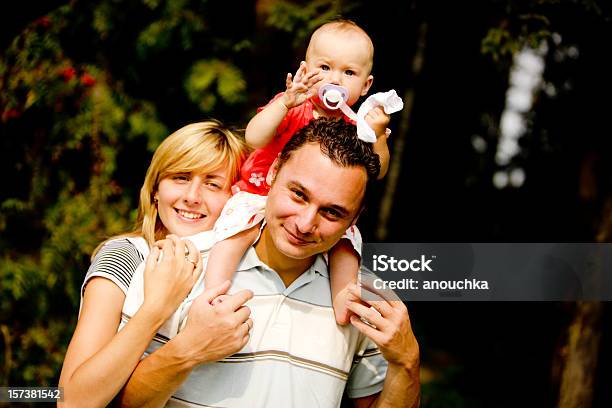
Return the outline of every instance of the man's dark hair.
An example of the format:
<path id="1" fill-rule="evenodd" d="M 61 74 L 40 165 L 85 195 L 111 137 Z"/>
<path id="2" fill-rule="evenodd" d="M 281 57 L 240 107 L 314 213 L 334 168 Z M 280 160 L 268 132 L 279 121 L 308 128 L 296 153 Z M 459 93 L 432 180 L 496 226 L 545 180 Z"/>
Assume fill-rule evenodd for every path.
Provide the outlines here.
<path id="1" fill-rule="evenodd" d="M 356 126 L 340 118 L 320 118 L 312 121 L 297 132 L 284 147 L 278 159 L 277 173 L 291 156 L 292 152 L 307 144 L 319 144 L 321 152 L 333 162 L 341 167 L 362 167 L 367 171 L 368 185 L 376 180 L 380 171 L 380 161 L 378 156 L 373 150 L 372 145 L 357 138 Z"/>

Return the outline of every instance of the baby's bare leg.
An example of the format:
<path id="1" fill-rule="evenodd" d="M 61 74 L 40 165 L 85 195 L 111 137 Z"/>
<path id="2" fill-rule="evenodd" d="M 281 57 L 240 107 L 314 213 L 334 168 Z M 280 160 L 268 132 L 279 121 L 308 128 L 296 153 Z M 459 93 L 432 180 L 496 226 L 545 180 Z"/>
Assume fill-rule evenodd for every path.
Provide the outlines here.
<path id="1" fill-rule="evenodd" d="M 351 313 L 346 306 L 346 302 L 349 297 L 347 286 L 352 283 L 356 283 L 360 260 L 359 256 L 348 239 L 341 239 L 329 252 L 329 262 L 331 286 L 334 312 L 337 324 L 344 325 L 349 323 Z"/>
<path id="2" fill-rule="evenodd" d="M 248 229 L 226 239 L 218 242 L 214 244 L 210 252 L 206 268 L 204 280 L 207 288 L 217 286 L 228 280 L 232 280 L 241 259 L 247 250 L 253 243 L 258 235 L 260 225 L 256 225 Z"/>

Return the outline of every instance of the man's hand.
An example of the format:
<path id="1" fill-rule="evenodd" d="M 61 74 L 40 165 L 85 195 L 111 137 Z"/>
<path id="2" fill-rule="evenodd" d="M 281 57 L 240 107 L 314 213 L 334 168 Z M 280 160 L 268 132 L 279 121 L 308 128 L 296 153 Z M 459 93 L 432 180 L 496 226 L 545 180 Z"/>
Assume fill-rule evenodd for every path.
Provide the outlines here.
<path id="1" fill-rule="evenodd" d="M 363 300 L 363 292 L 367 290 L 356 285 L 350 285 L 349 291 L 362 302 L 348 300 L 347 306 L 355 315 L 351 316 L 351 323 L 360 331 L 376 343 L 386 360 L 391 364 L 395 364 L 410 370 L 418 369 L 419 361 L 419 346 L 412 330 L 406 306 L 401 301 L 373 300 Z M 358 316 L 367 319 L 374 327 L 363 322 Z"/>
<path id="2" fill-rule="evenodd" d="M 286 79 L 286 90 L 282 97 L 282 101 L 286 108 L 289 109 L 300 105 L 314 95 L 315 89 L 314 87 L 322 78 L 318 71 L 306 72 L 307 69 L 306 64 L 303 60 L 294 77 L 288 72 Z"/>
<path id="3" fill-rule="evenodd" d="M 373 129 L 375 133 L 377 138 L 386 135 L 386 129 L 390 122 L 390 115 L 386 114 L 381 106 L 377 106 L 369 111 L 366 115 L 365 118 L 366 123 Z"/>
<path id="4" fill-rule="evenodd" d="M 381 300 L 377 301 L 364 299 L 365 288 L 359 289 L 355 284 L 348 289 L 353 295 L 362 300 L 347 302 L 347 307 L 357 315 L 351 317 L 351 323 L 361 332 L 375 342 L 389 364 L 382 392 L 374 397 L 359 399 L 355 400 L 355 406 L 384 407 L 406 407 L 415 408 L 419 406 L 420 396 L 419 365 L 419 347 L 412 330 L 407 310 L 404 304 L 398 300 Z M 357 316 L 366 319 L 370 324 L 365 323 Z"/>
<path id="5" fill-rule="evenodd" d="M 253 324 L 249 316 L 251 311 L 243 304 L 253 296 L 252 292 L 245 290 L 227 297 L 223 303 L 218 306 L 213 306 L 209 303 L 216 297 L 226 293 L 230 286 L 230 282 L 226 281 L 222 284 L 208 289 L 195 299 L 190 310 L 185 328 L 163 346 L 140 361 L 118 398 L 121 406 L 164 406 L 173 393 L 177 390 L 190 374 L 193 368 L 199 364 L 219 360 L 240 350 L 249 340 L 249 331 Z"/>
<path id="6" fill-rule="evenodd" d="M 230 285 L 229 281 L 225 281 L 222 285 L 208 289 L 198 296 L 191 306 L 185 328 L 178 334 L 176 340 L 180 342 L 182 350 L 189 354 L 189 358 L 196 363 L 200 363 L 216 361 L 235 353 L 241 349 L 249 341 L 249 332 L 254 323 L 250 317 L 250 309 L 243 304 L 253 297 L 253 293 L 247 289 L 232 295 L 224 296 L 223 302 L 214 306 L 210 305 L 213 300 L 227 291 Z"/>

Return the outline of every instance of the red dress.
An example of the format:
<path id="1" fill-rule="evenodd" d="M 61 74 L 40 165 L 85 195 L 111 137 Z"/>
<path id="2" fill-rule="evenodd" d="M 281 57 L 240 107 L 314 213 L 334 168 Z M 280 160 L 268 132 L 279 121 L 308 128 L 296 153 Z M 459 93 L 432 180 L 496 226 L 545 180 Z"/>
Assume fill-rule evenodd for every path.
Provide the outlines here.
<path id="1" fill-rule="evenodd" d="M 293 135 L 300 129 L 308 124 L 314 117 L 314 108 L 313 104 L 309 98 L 302 104 L 296 107 L 290 109 L 278 127 L 274 138 L 269 144 L 262 148 L 254 150 L 242 165 L 239 180 L 234 184 L 239 190 L 261 195 L 267 195 L 270 189 L 266 181 L 266 177 L 273 162 Z M 282 91 L 274 97 L 266 106 L 258 108 L 259 112 L 283 95 Z M 344 120 L 349 120 L 346 116 Z"/>

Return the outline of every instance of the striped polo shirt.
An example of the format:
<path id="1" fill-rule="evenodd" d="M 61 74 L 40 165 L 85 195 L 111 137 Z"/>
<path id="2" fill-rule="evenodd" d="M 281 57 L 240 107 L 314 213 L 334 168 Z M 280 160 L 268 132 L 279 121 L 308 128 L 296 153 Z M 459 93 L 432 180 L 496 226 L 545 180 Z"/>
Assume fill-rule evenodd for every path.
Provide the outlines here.
<path id="1" fill-rule="evenodd" d="M 243 258 L 235 275 L 230 293 L 249 288 L 255 296 L 248 303 L 253 323 L 250 340 L 244 348 L 235 354 L 215 363 L 201 365 L 195 368 L 187 379 L 168 402 L 169 407 L 339 407 L 345 387 L 349 398 L 365 397 L 381 391 L 388 366 L 374 343 L 352 326 L 340 326 L 336 324 L 332 306 L 329 277 L 326 264 L 322 256 L 318 256 L 313 265 L 287 288 L 278 274 L 259 260 L 254 249 L 250 248 Z M 157 335 L 146 352 L 151 353 L 168 341 Z"/>

